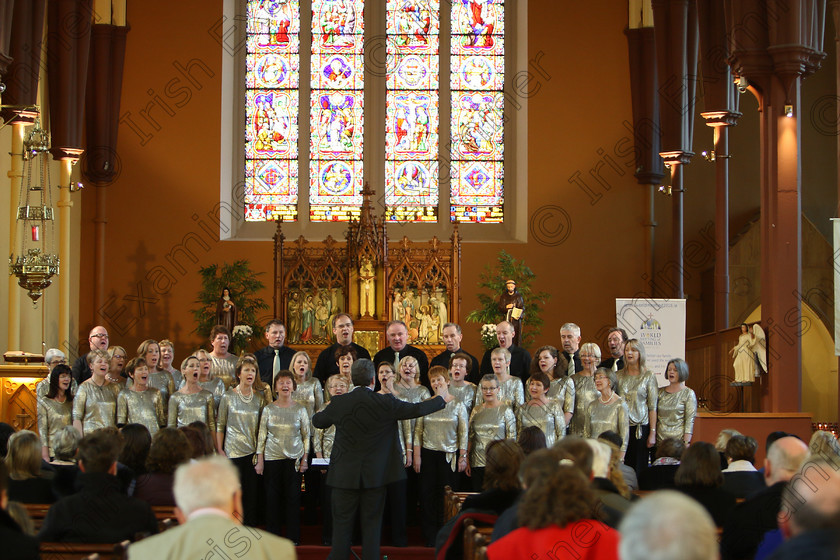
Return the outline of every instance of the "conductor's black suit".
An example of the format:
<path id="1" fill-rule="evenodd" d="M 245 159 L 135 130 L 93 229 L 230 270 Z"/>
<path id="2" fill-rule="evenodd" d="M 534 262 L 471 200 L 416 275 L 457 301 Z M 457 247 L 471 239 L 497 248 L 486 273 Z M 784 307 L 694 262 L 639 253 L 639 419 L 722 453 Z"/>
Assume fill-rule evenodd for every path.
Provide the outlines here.
<path id="1" fill-rule="evenodd" d="M 352 526 L 355 514 L 359 508 L 363 540 L 363 560 L 379 560 L 380 537 L 386 485 L 405 478 L 403 455 L 399 440 L 397 421 L 426 415 L 444 408 L 445 403 L 441 396 L 415 404 L 403 402 L 389 395 L 378 394 L 366 387 L 358 387 L 349 393 L 333 397 L 327 407 L 313 416 L 312 422 L 315 427 L 323 429 L 335 424 L 336 431 L 326 483 L 332 487 L 333 531 L 333 548 L 330 554 L 331 559 L 342 560 L 349 556 Z"/>

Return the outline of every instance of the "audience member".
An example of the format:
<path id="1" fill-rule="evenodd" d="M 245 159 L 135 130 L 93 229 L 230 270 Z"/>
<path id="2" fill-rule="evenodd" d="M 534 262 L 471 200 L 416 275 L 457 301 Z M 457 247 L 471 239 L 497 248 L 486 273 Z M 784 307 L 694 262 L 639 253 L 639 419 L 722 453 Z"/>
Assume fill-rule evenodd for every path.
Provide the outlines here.
<path id="1" fill-rule="evenodd" d="M 686 443 L 680 438 L 666 438 L 657 447 L 655 461 L 639 474 L 639 488 L 646 491 L 664 489 L 671 489 L 675 487 L 674 478 L 682 456 L 686 449 Z"/>
<path id="2" fill-rule="evenodd" d="M 623 477 L 624 482 L 631 491 L 639 490 L 639 484 L 637 474 L 632 467 L 620 461 L 619 460 L 618 467 L 620 472 Z M 621 449 L 623 445 L 623 440 L 617 432 L 611 430 L 607 430 L 598 435 L 597 439 L 605 441 L 614 445 Z"/>
<path id="3" fill-rule="evenodd" d="M 33 520 L 31 518 L 26 507 L 21 502 L 13 501 L 8 501 L 6 509 L 9 515 L 18 525 L 24 534 L 35 537 L 36 533 Z"/>
<path id="4" fill-rule="evenodd" d="M 462 504 L 462 510 L 474 509 L 479 510 L 489 510 L 499 514 L 512 505 L 520 492 L 520 483 L 518 477 L 520 466 L 525 456 L 521 447 L 514 441 L 510 439 L 491 441 L 486 450 L 486 465 L 484 473 L 483 486 L 484 490 L 479 494 L 467 497 Z"/>
<path id="5" fill-rule="evenodd" d="M 151 445 L 152 437 L 148 429 L 143 424 L 127 424 L 120 429 L 124 441 L 124 445 L 119 457 L 119 462 L 133 471 L 135 478 L 146 472 L 145 464 Z"/>
<path id="6" fill-rule="evenodd" d="M 7 454 L 8 441 L 11 435 L 15 433 L 15 429 L 10 425 L 4 422 L 0 422 L 0 459 L 5 458 Z"/>
<path id="7" fill-rule="evenodd" d="M 663 490 L 641 500 L 630 509 L 619 527 L 621 538 L 619 547 L 621 560 L 718 560 L 718 547 L 716 529 L 710 515 L 700 504 L 680 493 L 668 490 Z"/>
<path id="8" fill-rule="evenodd" d="M 526 456 L 539 449 L 546 449 L 546 439 L 545 435 L 539 427 L 533 426 L 529 426 L 520 430 L 517 442 Z"/>
<path id="9" fill-rule="evenodd" d="M 213 455 L 216 451 L 214 437 L 210 429 L 205 422 L 198 421 L 194 421 L 188 424 L 188 426 L 199 431 L 203 442 L 203 455 Z"/>
<path id="10" fill-rule="evenodd" d="M 8 473 L 4 462 L 0 460 L 0 544 L 2 542 L 3 558 L 7 560 L 30 560 L 39 558 L 39 549 L 37 539 L 26 534 L 8 512 L 8 496 L 7 491 Z"/>
<path id="11" fill-rule="evenodd" d="M 695 442 L 683 453 L 680 464 L 676 471 L 674 481 L 677 489 L 696 500 L 708 510 L 718 528 L 724 526 L 728 521 L 735 506 L 735 497 L 723 489 L 723 475 L 720 468 L 718 455 L 714 446 L 706 442 Z"/>
<path id="12" fill-rule="evenodd" d="M 799 469 L 808 452 L 808 447 L 798 438 L 787 436 L 777 440 L 772 444 L 764 461 L 764 477 L 767 488 L 752 495 L 744 502 L 736 506 L 730 521 L 724 527 L 721 543 L 721 555 L 723 560 L 739 560 L 753 557 L 765 533 L 774 530 L 777 526 L 777 515 L 780 510 L 782 493 L 787 483 Z"/>
<path id="13" fill-rule="evenodd" d="M 534 478 L 525 491 L 519 504 L 518 513 L 519 528 L 492 543 L 487 549 L 487 559 L 533 558 L 562 547 L 569 557 L 603 560 L 618 557 L 618 532 L 597 521 L 595 517 L 596 499 L 589 481 L 575 465 L 573 458 L 555 450 L 540 450 L 531 454 L 526 460 L 526 465 L 543 463 L 544 469 L 533 469 L 546 474 Z M 580 537 L 586 533 L 586 540 Z"/>
<path id="14" fill-rule="evenodd" d="M 622 485 L 627 495 L 623 494 L 611 479 L 610 463 L 612 458 L 612 450 L 607 443 L 593 439 L 585 439 L 586 443 L 592 448 L 593 454 L 591 485 L 597 499 L 596 518 L 612 528 L 616 528 L 624 514 L 630 508 L 629 492 L 626 485 Z"/>
<path id="15" fill-rule="evenodd" d="M 745 498 L 757 491 L 765 488 L 764 478 L 756 469 L 754 465 L 756 452 L 758 445 L 755 439 L 749 436 L 737 435 L 731 438 L 727 444 L 725 453 L 728 463 L 727 468 L 723 470 L 724 480 L 724 489 L 737 498 Z"/>
<path id="16" fill-rule="evenodd" d="M 809 443 L 809 458 L 814 458 L 818 457 L 834 465 L 835 469 L 840 469 L 840 443 L 832 433 L 824 430 L 820 430 L 813 433 Z"/>
<path id="17" fill-rule="evenodd" d="M 53 471 L 42 470 L 41 443 L 37 434 L 28 430 L 22 430 L 9 437 L 8 450 L 5 460 L 9 478 L 7 488 L 9 500 L 33 504 L 45 504 L 52 503 L 56 500 L 52 490 Z"/>
<path id="18" fill-rule="evenodd" d="M 780 560 L 784 559 L 835 560 L 840 557 L 840 476 L 836 469 L 836 463 L 821 458 L 807 459 L 800 472 L 791 480 L 782 493 L 782 507 L 778 517 L 780 531 L 785 541 L 776 549 L 771 558 Z"/>
<path id="19" fill-rule="evenodd" d="M 744 435 L 734 429 L 724 429 L 719 432 L 714 445 L 719 454 L 719 457 L 722 470 L 728 467 L 728 462 L 725 453 L 727 444 L 729 440 L 732 437 L 736 435 Z"/>
<path id="20" fill-rule="evenodd" d="M 145 463 L 146 473 L 137 478 L 134 496 L 153 506 L 175 506 L 173 491 L 173 473 L 178 465 L 190 459 L 192 452 L 191 446 L 185 435 L 176 428 L 163 428 L 152 439 L 148 455 Z"/>
<path id="21" fill-rule="evenodd" d="M 50 464 L 54 472 L 52 489 L 57 500 L 70 495 L 77 491 L 75 484 L 79 470 L 76 457 L 81 436 L 76 429 L 71 426 L 64 426 L 55 437 L 56 444 L 54 448 L 55 458 Z"/>
<path id="22" fill-rule="evenodd" d="M 123 494 L 117 476 L 117 459 L 120 453 L 122 444 L 119 434 L 116 430 L 103 429 L 91 432 L 83 438 L 79 445 L 78 459 L 81 472 L 78 477 L 79 492 L 58 501 L 50 508 L 38 537 L 43 542 L 91 542 L 114 543 L 133 538 L 139 533 L 157 533 L 157 520 L 148 504 Z"/>
<path id="23" fill-rule="evenodd" d="M 214 454 L 213 449 L 207 454 L 205 447 L 205 443 L 200 430 L 197 429 L 190 426 L 183 426 L 177 429 L 182 432 L 187 438 L 189 441 L 191 450 L 190 459 L 198 459 L 204 456 Z"/>
<path id="24" fill-rule="evenodd" d="M 209 457 L 182 465 L 175 472 L 174 491 L 177 505 L 176 514 L 180 525 L 157 536 L 145 539 L 130 546 L 128 552 L 128 560 L 177 560 L 207 556 L 232 557 L 242 560 L 295 560 L 296 552 L 290 541 L 263 531 L 241 525 L 240 520 L 242 515 L 241 492 L 237 470 L 227 459 L 220 457 Z"/>

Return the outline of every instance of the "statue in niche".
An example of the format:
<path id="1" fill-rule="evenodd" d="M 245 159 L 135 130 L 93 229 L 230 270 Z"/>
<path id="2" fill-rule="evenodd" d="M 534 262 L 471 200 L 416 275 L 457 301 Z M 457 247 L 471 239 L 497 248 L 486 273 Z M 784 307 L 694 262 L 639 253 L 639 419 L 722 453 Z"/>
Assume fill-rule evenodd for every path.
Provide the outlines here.
<path id="1" fill-rule="evenodd" d="M 299 292 L 295 291 L 290 294 L 288 305 L 287 326 L 288 330 L 288 342 L 297 342 L 300 340 L 301 326 L 301 305 Z"/>
<path id="2" fill-rule="evenodd" d="M 375 300 L 375 279 L 376 279 L 374 266 L 370 260 L 365 259 L 359 269 L 360 295 L 360 307 L 359 316 L 374 316 L 376 311 Z"/>
<path id="3" fill-rule="evenodd" d="M 231 333 L 237 322 L 237 309 L 231 294 L 230 290 L 227 286 L 222 289 L 222 294 L 217 303 L 216 318 L 216 324 L 225 326 Z"/>

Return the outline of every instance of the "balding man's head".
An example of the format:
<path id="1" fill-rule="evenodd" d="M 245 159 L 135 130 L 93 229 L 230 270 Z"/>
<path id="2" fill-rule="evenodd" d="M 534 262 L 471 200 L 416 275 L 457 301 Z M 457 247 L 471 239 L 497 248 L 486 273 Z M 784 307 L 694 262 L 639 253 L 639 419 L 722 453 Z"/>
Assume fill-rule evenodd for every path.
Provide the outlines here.
<path id="1" fill-rule="evenodd" d="M 801 470 L 789 481 L 782 494 L 782 503 L 778 518 L 779 527 L 786 538 L 791 538 L 805 532 L 822 529 L 840 529 L 840 476 L 831 463 L 822 459 L 808 459 L 802 466 Z"/>
<path id="2" fill-rule="evenodd" d="M 790 480 L 799 469 L 808 454 L 808 447 L 803 441 L 795 437 L 789 436 L 777 440 L 770 447 L 765 462 L 765 481 L 768 487 L 776 483 Z"/>

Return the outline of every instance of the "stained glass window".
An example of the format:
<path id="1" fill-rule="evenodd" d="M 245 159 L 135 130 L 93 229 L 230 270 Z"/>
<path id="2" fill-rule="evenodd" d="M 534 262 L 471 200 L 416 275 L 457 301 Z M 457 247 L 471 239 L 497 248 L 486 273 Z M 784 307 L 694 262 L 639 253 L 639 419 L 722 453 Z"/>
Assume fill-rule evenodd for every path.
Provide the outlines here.
<path id="1" fill-rule="evenodd" d="M 387 0 L 386 12 L 387 53 L 385 151 L 386 158 L 385 183 L 386 220 L 394 222 L 437 222 L 438 204 L 439 86 L 439 0 Z"/>
<path id="2" fill-rule="evenodd" d="M 246 81 L 245 186 L 245 216 L 248 221 L 274 220 L 293 221 L 297 220 L 298 186 L 299 40 L 299 0 L 275 2 L 247 0 Z"/>
<path id="3" fill-rule="evenodd" d="M 504 99 L 503 95 L 504 73 L 504 0 L 453 0 L 451 11 L 451 120 L 450 219 L 454 222 L 496 223 L 503 221 L 504 139 Z"/>
<path id="4" fill-rule="evenodd" d="M 312 16 L 310 120 L 310 220 L 314 222 L 345 221 L 358 216 L 362 202 L 364 114 L 363 110 L 364 82 L 364 51 L 363 0 L 312 0 Z"/>
<path id="5" fill-rule="evenodd" d="M 380 0 L 369 5 L 385 12 L 384 76 L 375 63 L 368 68 L 369 101 L 377 111 L 372 126 L 365 127 L 365 71 L 364 0 L 247 0 L 245 122 L 245 214 L 248 221 L 297 221 L 302 196 L 309 201 L 309 222 L 345 222 L 359 215 L 365 174 L 363 165 L 366 143 L 369 160 L 379 162 L 375 170 L 367 169 L 373 187 L 382 194 L 387 222 L 438 223 L 440 189 L 449 189 L 451 222 L 500 223 L 504 217 L 504 152 L 505 0 L 449 0 L 441 13 L 441 0 Z M 448 98 L 441 106 L 441 71 L 450 72 Z M 311 23 L 301 31 L 301 10 L 311 11 Z M 378 37 L 368 37 L 372 50 L 366 57 L 377 57 Z M 301 138 L 300 126 L 309 120 L 309 152 L 307 157 L 305 129 Z M 443 24 L 448 36 L 440 37 L 441 18 L 450 20 Z M 373 183 L 383 176 L 384 185 Z"/>

